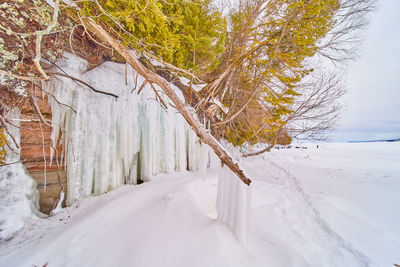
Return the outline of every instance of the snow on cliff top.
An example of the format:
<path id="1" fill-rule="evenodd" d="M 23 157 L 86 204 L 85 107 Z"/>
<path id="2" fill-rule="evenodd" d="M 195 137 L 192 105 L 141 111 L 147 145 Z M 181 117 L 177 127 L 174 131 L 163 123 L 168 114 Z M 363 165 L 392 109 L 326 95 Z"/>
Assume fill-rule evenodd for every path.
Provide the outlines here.
<path id="1" fill-rule="evenodd" d="M 0 266 L 43 266 L 47 261 L 49 266 L 251 266 L 391 266 L 395 263 L 400 264 L 400 215 L 399 211 L 400 193 L 400 143 L 370 143 L 366 144 L 332 144 L 308 145 L 308 149 L 275 150 L 271 153 L 248 159 L 241 162 L 253 179 L 251 221 L 247 247 L 241 246 L 229 229 L 215 220 L 215 206 L 217 187 L 217 170 L 210 171 L 205 175 L 187 172 L 161 176 L 150 182 L 136 186 L 126 186 L 105 195 L 86 199 L 49 219 L 36 221 L 16 239 L 0 243 Z"/>

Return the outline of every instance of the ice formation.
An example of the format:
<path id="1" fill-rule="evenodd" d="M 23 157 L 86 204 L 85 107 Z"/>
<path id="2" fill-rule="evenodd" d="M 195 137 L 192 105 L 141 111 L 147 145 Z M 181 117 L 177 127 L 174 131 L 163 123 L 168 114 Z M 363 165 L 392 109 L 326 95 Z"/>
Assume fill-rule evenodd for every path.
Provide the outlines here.
<path id="1" fill-rule="evenodd" d="M 64 191 L 61 191 L 58 199 L 56 207 L 51 211 L 50 215 L 53 216 L 63 211 L 64 207 L 63 209 L 62 204 L 63 203 L 65 194 Z"/>
<path id="2" fill-rule="evenodd" d="M 51 151 L 53 157 L 55 153 L 63 156 L 63 164 L 67 167 L 68 182 L 67 203 L 70 204 L 82 197 L 101 194 L 111 190 L 125 183 L 136 184 L 138 180 L 147 181 L 159 173 L 167 173 L 175 171 L 192 170 L 204 171 L 210 164 L 212 154 L 207 145 L 200 143 L 197 136 L 176 109 L 169 105 L 167 110 L 158 103 L 151 87 L 147 84 L 138 96 L 138 91 L 145 79 L 129 66 L 112 62 L 108 62 L 87 72 L 87 62 L 73 55 L 66 53 L 64 59 L 57 64 L 65 73 L 88 83 L 98 90 L 118 95 L 118 98 L 94 92 L 86 86 L 67 78 L 59 77 L 45 84 L 46 91 L 50 92 L 57 100 L 66 105 L 61 105 L 55 101 L 53 97 L 49 97 L 52 113 L 52 121 L 53 129 L 51 135 L 54 144 L 57 140 L 63 144 L 64 151 Z M 162 94 L 161 90 L 155 85 L 156 89 Z M 165 96 L 163 101 L 168 101 Z M 181 93 L 176 89 L 177 94 Z"/>
<path id="3" fill-rule="evenodd" d="M 226 165 L 220 169 L 218 176 L 217 210 L 218 220 L 227 225 L 231 229 L 238 240 L 242 245 L 247 246 L 247 235 L 249 224 L 250 216 L 251 194 L 250 187 L 246 185 L 240 180 L 237 177 Z"/>

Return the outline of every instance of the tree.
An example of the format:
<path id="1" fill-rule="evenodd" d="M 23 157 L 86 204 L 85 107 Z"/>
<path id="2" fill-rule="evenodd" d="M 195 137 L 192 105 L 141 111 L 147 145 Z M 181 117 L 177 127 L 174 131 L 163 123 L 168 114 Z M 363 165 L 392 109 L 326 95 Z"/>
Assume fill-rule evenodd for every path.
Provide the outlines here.
<path id="1" fill-rule="evenodd" d="M 277 1 L 250 0 L 242 2 L 238 9 L 231 14 L 231 31 L 228 38 L 228 47 L 226 51 L 225 60 L 229 64 L 221 64 L 220 74 L 214 83 L 210 83 L 200 93 L 204 98 L 203 102 L 205 106 L 211 98 L 217 98 L 230 109 L 225 115 L 224 120 L 216 122 L 215 126 L 222 128 L 224 124 L 229 124 L 226 128 L 225 136 L 232 141 L 234 133 L 242 140 L 233 142 L 237 144 L 249 141 L 251 144 L 262 139 L 271 139 L 271 135 L 286 125 L 283 118 L 291 113 L 290 106 L 300 94 L 296 92 L 296 85 L 314 70 L 302 64 L 306 58 L 312 57 L 318 50 L 318 43 L 332 28 L 334 24 L 333 17 L 339 8 L 338 0 L 326 1 Z M 255 117 L 253 109 L 259 110 L 259 115 Z"/>
<path id="2" fill-rule="evenodd" d="M 209 0 L 192 0 L 188 1 L 168 0 L 164 1 L 148 0 L 144 1 L 118 0 L 93 0 L 81 2 L 81 17 L 89 16 L 99 24 L 114 31 L 114 37 L 120 38 L 124 45 L 140 51 L 150 51 L 163 60 L 177 67 L 192 70 L 196 73 L 201 74 L 214 70 L 219 63 L 217 56 L 224 50 L 224 43 L 226 22 L 220 13 L 212 7 Z"/>
<path id="3" fill-rule="evenodd" d="M 220 113 L 222 118 L 214 122 L 214 127 L 222 130 L 224 136 L 234 144 L 265 142 L 270 144 L 266 151 L 277 143 L 286 143 L 289 137 L 319 139 L 322 133 L 332 128 L 339 109 L 336 101 L 344 93 L 339 83 L 340 77 L 337 73 L 323 74 L 323 65 L 310 64 L 310 59 L 318 55 L 326 57 L 337 63 L 341 59 L 345 61 L 356 41 L 355 34 L 365 27 L 366 21 L 365 17 L 373 8 L 374 1 L 325 1 L 311 0 L 305 1 L 277 0 L 273 1 L 255 0 L 239 1 L 239 7 L 230 14 L 231 30 L 227 38 L 227 47 L 224 57 L 226 64 L 221 64 L 214 81 L 206 86 L 200 93 L 203 98 L 202 103 L 206 109 L 210 99 L 218 99 L 229 111 Z"/>

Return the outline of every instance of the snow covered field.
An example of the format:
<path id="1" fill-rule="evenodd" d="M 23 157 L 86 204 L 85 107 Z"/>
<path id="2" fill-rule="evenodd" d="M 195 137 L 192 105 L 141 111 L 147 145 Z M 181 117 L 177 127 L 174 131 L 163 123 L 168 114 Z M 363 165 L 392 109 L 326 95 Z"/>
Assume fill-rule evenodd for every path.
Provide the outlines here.
<path id="1" fill-rule="evenodd" d="M 241 246 L 227 226 L 215 220 L 218 170 L 211 170 L 206 174 L 184 172 L 170 175 L 161 175 L 152 181 L 136 186 L 125 186 L 105 195 L 86 199 L 49 219 L 34 219 L 15 238 L 0 244 L 0 266 L 43 266 L 47 261 L 49 266 L 241 266 L 341 266 L 346 267 L 369 266 L 393 266 L 400 263 L 400 143 L 364 143 L 360 144 L 322 144 L 318 150 L 315 145 L 309 145 L 307 149 L 278 150 L 253 158 L 243 160 L 242 164 L 253 179 L 252 188 L 251 216 L 247 247 Z"/>

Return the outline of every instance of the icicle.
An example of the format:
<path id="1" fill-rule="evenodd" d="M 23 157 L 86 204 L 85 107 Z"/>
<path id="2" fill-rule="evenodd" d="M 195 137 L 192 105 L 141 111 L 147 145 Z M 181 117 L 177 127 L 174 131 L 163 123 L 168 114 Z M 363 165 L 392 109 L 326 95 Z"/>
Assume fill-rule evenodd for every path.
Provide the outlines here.
<path id="1" fill-rule="evenodd" d="M 47 186 L 47 164 L 45 150 L 44 140 L 44 136 L 43 132 L 42 123 L 39 121 L 40 130 L 41 134 L 42 150 L 42 154 L 44 162 L 44 167 L 43 171 L 44 177 L 44 188 L 43 192 L 46 192 Z"/>
<path id="2" fill-rule="evenodd" d="M 227 225 L 233 232 L 238 241 L 243 245 L 247 247 L 247 238 L 250 216 L 251 192 L 250 188 L 239 180 L 236 176 L 228 167 L 224 166 L 219 172 L 218 181 L 217 206 L 218 220 Z"/>
<path id="3" fill-rule="evenodd" d="M 199 154 L 197 170 L 199 173 L 200 174 L 204 175 L 206 172 L 208 167 L 209 157 L 209 153 L 210 149 L 209 146 L 203 143 L 199 144 Z"/>

